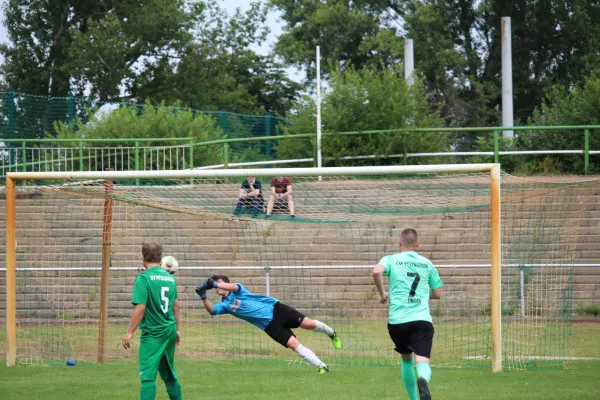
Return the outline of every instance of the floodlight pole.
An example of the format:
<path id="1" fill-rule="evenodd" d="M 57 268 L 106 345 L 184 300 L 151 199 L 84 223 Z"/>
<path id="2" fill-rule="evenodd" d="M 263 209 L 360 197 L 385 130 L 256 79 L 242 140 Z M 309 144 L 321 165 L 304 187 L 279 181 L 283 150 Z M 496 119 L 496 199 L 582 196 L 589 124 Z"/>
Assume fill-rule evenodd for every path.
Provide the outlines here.
<path id="1" fill-rule="evenodd" d="M 321 120 L 321 98 L 320 75 L 320 46 L 316 46 L 316 114 L 317 142 L 317 168 L 322 168 L 322 143 Z M 319 176 L 318 180 L 321 181 L 323 177 Z"/>

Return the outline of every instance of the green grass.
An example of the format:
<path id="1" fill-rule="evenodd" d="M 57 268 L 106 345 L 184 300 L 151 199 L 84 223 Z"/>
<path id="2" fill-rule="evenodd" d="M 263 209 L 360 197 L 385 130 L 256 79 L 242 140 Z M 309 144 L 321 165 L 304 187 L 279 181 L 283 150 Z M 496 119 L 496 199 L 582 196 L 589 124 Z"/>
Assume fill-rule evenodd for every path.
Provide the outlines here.
<path id="1" fill-rule="evenodd" d="M 237 320 L 229 323 L 182 324 L 183 343 L 179 350 L 180 358 L 197 358 L 199 354 L 208 357 L 229 357 L 233 354 L 239 359 L 268 355 L 275 358 L 288 359 L 295 356 L 268 338 L 263 332 L 249 324 Z M 600 335 L 600 323 L 576 323 L 571 325 L 556 327 L 550 324 L 542 325 L 545 329 L 537 329 L 535 324 L 528 326 L 506 322 L 503 325 L 505 355 L 521 356 L 525 355 L 554 357 L 583 357 L 600 358 L 600 348 L 597 344 L 597 339 Z M 343 343 L 343 350 L 334 350 L 328 338 L 298 329 L 296 333 L 301 342 L 321 356 L 329 359 L 336 357 L 336 364 L 350 365 L 360 359 L 359 365 L 398 363 L 384 322 L 348 323 L 334 321 L 334 325 Z M 17 331 L 17 357 L 21 359 L 42 357 L 59 359 L 96 360 L 98 327 L 94 324 L 82 325 L 57 325 L 21 326 Z M 475 357 L 490 354 L 490 323 L 464 322 L 439 322 L 434 325 L 436 330 L 433 353 L 438 365 L 459 366 L 466 356 Z M 127 324 L 109 324 L 106 356 L 112 360 L 136 357 L 135 352 L 138 347 L 139 333 L 134 337 L 134 353 L 125 353 L 119 345 Z M 5 345 L 5 330 L 0 328 L 0 358 Z M 513 341 L 515 337 L 519 338 L 518 342 Z"/>
<path id="2" fill-rule="evenodd" d="M 322 399 L 332 400 L 363 399 L 407 399 L 401 381 L 399 367 L 332 367 L 330 374 L 318 375 L 315 369 L 310 366 L 272 361 L 254 361 L 250 363 L 232 363 L 226 360 L 199 362 L 178 361 L 176 366 L 183 389 L 184 399 L 220 399 L 228 398 L 269 400 Z M 448 368 L 434 368 L 430 388 L 434 399 L 452 400 L 473 399 L 600 399 L 600 385 L 597 378 L 600 373 L 600 361 L 572 362 L 572 368 L 567 370 L 538 372 L 516 371 L 493 374 L 489 370 Z M 0 398 L 4 400 L 21 399 L 138 399 L 139 387 L 137 364 L 133 362 L 104 365 L 79 365 L 75 367 L 25 367 L 5 368 L 4 360 L 0 360 Z M 157 383 L 157 399 L 167 399 L 166 392 L 160 378 Z"/>

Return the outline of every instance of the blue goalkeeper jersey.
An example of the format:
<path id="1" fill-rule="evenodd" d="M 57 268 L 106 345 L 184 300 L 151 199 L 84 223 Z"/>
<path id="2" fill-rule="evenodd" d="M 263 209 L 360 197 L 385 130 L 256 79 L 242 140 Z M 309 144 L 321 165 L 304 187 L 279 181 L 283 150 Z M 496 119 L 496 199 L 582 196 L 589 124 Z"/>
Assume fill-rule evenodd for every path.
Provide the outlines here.
<path id="1" fill-rule="evenodd" d="M 246 321 L 254 325 L 263 330 L 267 327 L 273 318 L 273 314 L 274 306 L 280 301 L 272 297 L 262 295 L 254 294 L 249 291 L 241 284 L 237 283 L 239 289 L 237 293 L 232 292 L 220 302 L 213 306 L 212 315 L 229 314 Z"/>

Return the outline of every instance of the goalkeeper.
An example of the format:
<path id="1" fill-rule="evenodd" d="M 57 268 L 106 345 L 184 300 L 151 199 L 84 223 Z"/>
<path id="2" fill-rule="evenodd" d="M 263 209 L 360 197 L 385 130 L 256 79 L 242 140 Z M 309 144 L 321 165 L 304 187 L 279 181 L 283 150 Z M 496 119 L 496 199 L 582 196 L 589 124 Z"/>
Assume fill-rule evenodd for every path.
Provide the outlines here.
<path id="1" fill-rule="evenodd" d="M 329 371 L 328 366 L 319 359 L 312 351 L 301 344 L 291 329 L 298 327 L 327 335 L 331 340 L 336 349 L 341 349 L 341 342 L 332 328 L 322 322 L 310 319 L 295 309 L 280 302 L 275 298 L 251 293 L 241 283 L 231 284 L 227 276 L 221 275 L 214 275 L 196 288 L 196 293 L 201 297 L 204 307 L 211 315 L 230 314 L 251 323 L 262 330 L 274 340 L 283 346 L 294 350 L 302 359 L 318 368 L 318 372 L 322 374 Z M 215 288 L 217 293 L 222 297 L 222 301 L 214 305 L 207 299 L 206 291 Z"/>

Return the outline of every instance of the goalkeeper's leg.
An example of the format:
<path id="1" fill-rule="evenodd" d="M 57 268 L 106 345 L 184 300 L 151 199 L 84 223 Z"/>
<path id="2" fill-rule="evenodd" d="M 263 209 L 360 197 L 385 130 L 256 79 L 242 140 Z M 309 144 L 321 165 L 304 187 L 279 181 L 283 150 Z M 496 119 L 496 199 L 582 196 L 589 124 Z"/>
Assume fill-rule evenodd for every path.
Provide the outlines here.
<path id="1" fill-rule="evenodd" d="M 333 344 L 336 349 L 342 348 L 341 342 L 333 328 L 320 321 L 311 319 L 306 316 L 302 321 L 300 325 L 301 328 L 311 330 L 317 333 L 323 333 L 327 335 L 331 339 Z"/>
<path id="2" fill-rule="evenodd" d="M 296 337 L 291 336 L 287 343 L 287 347 L 295 351 L 303 360 L 312 365 L 317 367 L 320 373 L 326 372 L 330 371 L 329 370 L 328 366 L 322 361 L 308 348 L 304 346 L 298 341 Z"/>

